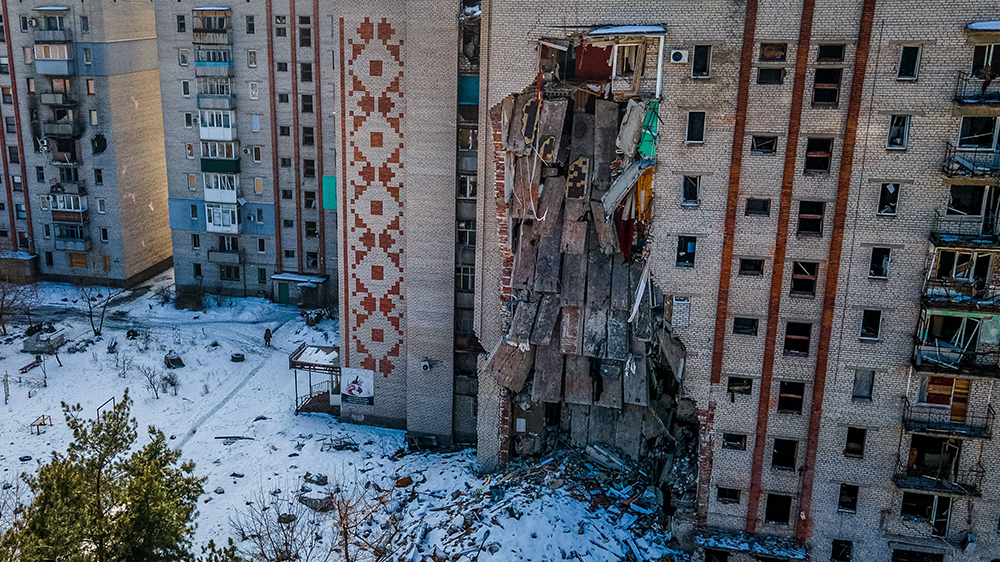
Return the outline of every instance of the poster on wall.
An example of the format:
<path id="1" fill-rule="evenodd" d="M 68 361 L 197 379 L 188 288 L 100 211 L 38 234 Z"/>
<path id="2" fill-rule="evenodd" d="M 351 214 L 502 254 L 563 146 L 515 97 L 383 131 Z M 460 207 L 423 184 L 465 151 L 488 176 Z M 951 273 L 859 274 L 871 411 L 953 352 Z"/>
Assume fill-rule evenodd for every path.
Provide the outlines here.
<path id="1" fill-rule="evenodd" d="M 374 372 L 370 370 L 351 368 L 342 368 L 341 375 L 342 403 L 347 404 L 366 405 L 371 406 L 374 402 Z"/>

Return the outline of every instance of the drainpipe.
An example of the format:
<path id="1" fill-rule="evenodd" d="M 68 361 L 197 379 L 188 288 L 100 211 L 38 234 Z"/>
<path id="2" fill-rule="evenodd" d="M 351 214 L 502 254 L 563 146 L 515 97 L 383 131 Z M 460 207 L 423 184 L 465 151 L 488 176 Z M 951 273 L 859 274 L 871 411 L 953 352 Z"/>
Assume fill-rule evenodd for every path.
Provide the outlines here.
<path id="1" fill-rule="evenodd" d="M 656 93 L 655 95 L 656 99 L 660 99 L 662 85 L 663 67 L 663 59 L 665 36 L 661 35 L 659 39 L 659 47 L 657 65 L 657 76 Z"/>

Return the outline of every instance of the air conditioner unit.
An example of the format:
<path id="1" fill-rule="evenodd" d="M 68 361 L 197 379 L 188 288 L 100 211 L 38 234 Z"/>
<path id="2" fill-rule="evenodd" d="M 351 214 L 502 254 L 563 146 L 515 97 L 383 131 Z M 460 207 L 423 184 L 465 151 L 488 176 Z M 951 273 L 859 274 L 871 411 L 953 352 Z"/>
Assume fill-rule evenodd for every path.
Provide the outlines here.
<path id="1" fill-rule="evenodd" d="M 249 148 L 244 148 L 243 151 L 243 153 L 248 155 L 249 153 L 250 155 L 251 151 Z"/>
<path id="2" fill-rule="evenodd" d="M 670 56 L 670 62 L 674 64 L 683 64 L 688 62 L 688 50 L 672 50 Z"/>
<path id="3" fill-rule="evenodd" d="M 28 21 L 28 25 L 31 27 L 36 27 L 40 24 L 36 18 L 29 18 Z"/>
<path id="4" fill-rule="evenodd" d="M 48 143 L 49 145 L 47 138 L 42 137 L 38 141 L 38 145 L 40 150 L 44 152 L 48 147 Z"/>

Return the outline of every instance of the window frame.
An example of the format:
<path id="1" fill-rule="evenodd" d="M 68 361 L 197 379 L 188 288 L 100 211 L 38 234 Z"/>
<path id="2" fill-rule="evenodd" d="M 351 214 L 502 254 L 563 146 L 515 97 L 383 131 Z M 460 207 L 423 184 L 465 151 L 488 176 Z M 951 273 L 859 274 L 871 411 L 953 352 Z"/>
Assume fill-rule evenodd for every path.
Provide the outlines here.
<path id="1" fill-rule="evenodd" d="M 746 317 L 733 317 L 732 334 L 737 335 L 758 336 L 759 319 Z M 738 324 L 743 324 L 739 326 Z"/>
<path id="2" fill-rule="evenodd" d="M 898 60 L 897 73 L 896 77 L 898 81 L 916 81 L 919 79 L 920 65 L 922 57 L 922 45 L 902 45 L 900 49 L 900 55 Z M 904 57 L 907 49 L 916 49 L 916 56 L 913 65 L 913 71 L 912 75 L 902 75 Z"/>
<path id="3" fill-rule="evenodd" d="M 751 198 L 747 197 L 745 205 L 745 216 L 762 217 L 769 217 L 770 215 L 771 199 Z M 765 203 L 766 208 L 763 212 L 753 211 L 750 210 L 750 201 L 757 201 Z"/>
<path id="4" fill-rule="evenodd" d="M 859 334 L 859 339 L 866 341 L 879 341 L 881 338 L 881 328 L 883 321 L 883 311 L 879 309 L 862 309 L 861 328 Z M 876 320 L 878 321 L 873 334 L 871 331 L 866 332 L 866 324 Z"/>
<path id="5" fill-rule="evenodd" d="M 739 258 L 738 276 L 743 276 L 760 277 L 764 275 L 764 268 L 765 260 L 762 258 Z M 744 268 L 744 261 L 748 265 L 753 265 L 755 261 L 759 264 L 760 268 Z"/>
<path id="6" fill-rule="evenodd" d="M 889 124 L 886 142 L 886 149 L 896 151 L 906 151 L 908 148 L 908 140 L 910 129 L 912 125 L 912 115 L 906 114 L 894 114 L 889 116 Z M 903 128 L 901 142 L 893 144 L 893 131 L 896 126 L 895 122 L 898 118 L 903 120 Z"/>
<path id="7" fill-rule="evenodd" d="M 691 59 L 690 78 L 699 80 L 710 79 L 711 73 L 713 50 L 713 45 L 694 45 L 692 48 Z M 704 67 L 704 71 L 696 71 L 696 67 L 698 66 L 699 52 L 705 53 Z"/>
<path id="8" fill-rule="evenodd" d="M 887 247 L 872 246 L 870 254 L 869 275 L 867 276 L 871 279 L 888 279 L 892 257 L 892 249 Z M 881 251 L 882 249 L 886 252 L 883 258 L 883 275 L 875 275 L 876 255 L 876 251 Z"/>
<path id="9" fill-rule="evenodd" d="M 778 141 L 779 137 L 776 135 L 751 135 L 750 153 L 755 154 L 773 154 L 777 152 Z M 769 144 L 773 142 L 773 145 L 771 149 L 761 147 L 762 142 Z"/>
<path id="10" fill-rule="evenodd" d="M 681 205 L 683 207 L 691 208 L 700 206 L 700 185 L 702 176 L 698 175 L 693 176 L 687 175 L 682 176 Z M 695 196 L 692 200 L 687 197 L 689 188 L 693 188 Z"/>
<path id="11" fill-rule="evenodd" d="M 809 357 L 811 350 L 812 323 L 788 321 L 785 327 L 785 333 L 783 343 L 783 355 L 791 357 Z M 805 352 L 794 349 L 789 349 L 789 340 L 803 342 L 805 342 Z M 789 329 L 793 326 L 804 326 L 808 327 L 807 334 L 791 334 Z"/>
<path id="12" fill-rule="evenodd" d="M 902 185 L 897 182 L 884 182 L 880 184 L 878 201 L 877 203 L 876 214 L 880 216 L 896 216 L 898 213 L 899 199 Z M 890 203 L 888 200 L 891 196 L 895 199 L 891 204 L 891 212 L 883 209 L 890 209 Z M 892 189 L 896 190 L 893 193 Z"/>
<path id="13" fill-rule="evenodd" d="M 701 110 L 694 110 L 687 113 L 685 144 L 688 145 L 700 145 L 705 143 L 705 136 L 707 125 L 707 111 Z M 697 131 L 692 131 L 692 116 L 697 114 L 701 114 L 700 133 L 700 139 L 692 139 L 692 133 Z"/>
<path id="14" fill-rule="evenodd" d="M 696 263 L 697 247 L 697 236 L 678 235 L 677 249 L 675 263 L 675 267 L 684 268 L 694 268 Z M 687 254 L 691 254 L 690 261 L 685 258 L 682 262 L 682 254 Z M 688 251 L 693 245 L 694 251 Z M 687 244 L 687 249 L 683 248 L 685 243 Z"/>

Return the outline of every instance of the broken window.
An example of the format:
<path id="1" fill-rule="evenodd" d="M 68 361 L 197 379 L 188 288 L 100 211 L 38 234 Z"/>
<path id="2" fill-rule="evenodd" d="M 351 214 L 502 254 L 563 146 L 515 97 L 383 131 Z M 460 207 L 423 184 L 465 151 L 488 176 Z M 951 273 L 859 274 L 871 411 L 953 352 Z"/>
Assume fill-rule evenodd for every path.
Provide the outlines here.
<path id="1" fill-rule="evenodd" d="M 759 60 L 763 62 L 782 62 L 786 60 L 787 47 L 787 43 L 761 43 Z"/>
<path id="2" fill-rule="evenodd" d="M 806 154 L 804 171 L 811 173 L 825 173 L 830 171 L 832 156 L 833 139 L 827 138 L 808 138 L 806 146 Z"/>
<path id="3" fill-rule="evenodd" d="M 987 73 L 986 66 L 990 66 L 989 77 L 992 78 L 996 77 L 999 69 L 1000 71 L 1000 49 L 997 44 L 986 44 L 975 46 L 972 66 L 970 76 L 980 79 L 987 79 Z"/>
<path id="4" fill-rule="evenodd" d="M 756 153 L 768 154 L 776 151 L 778 136 L 755 136 L 757 135 L 751 137 L 751 152 Z"/>
<path id="5" fill-rule="evenodd" d="M 708 78 L 710 74 L 711 59 L 712 47 L 708 45 L 699 45 L 694 47 L 694 54 L 692 62 L 691 78 Z"/>
<path id="6" fill-rule="evenodd" d="M 770 206 L 770 199 L 747 199 L 745 213 L 748 216 L 769 216 Z"/>
<path id="7" fill-rule="evenodd" d="M 758 319 L 752 318 L 745 318 L 735 317 L 733 323 L 733 333 L 735 334 L 756 336 L 758 329 Z"/>
<path id="8" fill-rule="evenodd" d="M 991 150 L 995 146 L 996 128 L 997 117 L 967 117 L 962 118 L 959 142 L 959 147 L 963 148 L 967 148 Z"/>
<path id="9" fill-rule="evenodd" d="M 978 346 L 980 321 L 976 318 L 960 316 L 949 316 L 938 314 L 932 314 L 923 334 L 923 345 L 927 345 L 946 348 L 953 347 L 961 348 L 967 352 L 975 352 Z"/>
<path id="10" fill-rule="evenodd" d="M 978 253 L 943 250 L 938 253 L 937 264 L 937 270 L 935 278 L 941 280 L 952 280 L 962 283 L 975 282 L 977 291 L 984 289 L 992 271 L 992 255 L 988 253 Z"/>
<path id="11" fill-rule="evenodd" d="M 687 143 L 700 143 L 704 142 L 706 112 L 702 111 L 689 111 L 688 118 L 686 140 Z"/>
<path id="12" fill-rule="evenodd" d="M 855 375 L 852 393 L 852 399 L 857 400 L 870 401 L 872 397 L 873 384 L 875 375 L 875 370 L 862 370 L 860 369 L 855 371 Z"/>
<path id="13" fill-rule="evenodd" d="M 757 84 L 766 85 L 778 85 L 783 84 L 783 80 L 785 75 L 785 69 L 781 68 L 758 68 L 758 75 Z"/>
<path id="14" fill-rule="evenodd" d="M 910 492 L 904 492 L 901 504 L 901 516 L 906 519 L 925 522 L 931 525 L 933 535 L 942 537 L 947 535 L 948 521 L 950 515 L 951 499 L 948 497 Z"/>
<path id="15" fill-rule="evenodd" d="M 853 513 L 857 511 L 859 489 L 859 485 L 841 484 L 838 505 L 838 511 Z"/>
<path id="16" fill-rule="evenodd" d="M 700 182 L 701 176 L 683 176 L 682 195 L 682 206 L 692 207 L 699 205 L 700 187 Z"/>
<path id="17" fill-rule="evenodd" d="M 470 219 L 456 220 L 457 244 L 461 246 L 474 246 L 476 243 L 476 224 L 475 220 Z"/>
<path id="18" fill-rule="evenodd" d="M 843 69 L 837 68 L 819 68 L 815 70 L 814 83 L 814 90 L 812 103 L 813 107 L 838 107 L 839 95 Z"/>
<path id="19" fill-rule="evenodd" d="M 675 266 L 679 267 L 694 267 L 696 250 L 697 238 L 692 236 L 678 236 L 678 242 Z"/>
<path id="20" fill-rule="evenodd" d="M 793 262 L 790 294 L 794 296 L 815 296 L 818 268 L 819 263 L 813 262 Z"/>
<path id="21" fill-rule="evenodd" d="M 888 138 L 886 148 L 894 150 L 906 150 L 908 142 L 908 132 L 910 127 L 911 115 L 891 115 L 890 120 Z"/>
<path id="22" fill-rule="evenodd" d="M 744 276 L 759 276 L 763 275 L 764 259 L 740 259 L 739 271 L 739 275 Z"/>
<path id="23" fill-rule="evenodd" d="M 874 278 L 887 278 L 889 270 L 891 252 L 891 248 L 885 248 L 873 247 L 871 253 L 869 277 Z"/>
<path id="24" fill-rule="evenodd" d="M 822 62 L 840 62 L 844 60 L 844 56 L 845 46 L 842 44 L 829 44 L 825 45 L 819 45 L 818 52 L 817 61 Z"/>
<path id="25" fill-rule="evenodd" d="M 786 525 L 789 523 L 793 496 L 778 494 L 768 494 L 767 496 L 765 511 L 765 521 L 770 524 L 781 525 Z"/>
<path id="26" fill-rule="evenodd" d="M 899 66 L 897 76 L 899 80 L 917 80 L 921 51 L 921 46 L 903 46 L 901 50 Z"/>
<path id="27" fill-rule="evenodd" d="M 822 231 L 823 218 L 825 207 L 825 203 L 820 201 L 800 201 L 799 208 L 798 223 L 797 234 L 801 236 L 822 236 Z"/>
<path id="28" fill-rule="evenodd" d="M 985 191 L 985 187 L 981 185 L 952 185 L 950 191 L 948 206 L 946 212 L 949 215 L 981 216 L 983 212 L 983 206 Z"/>
<path id="29" fill-rule="evenodd" d="M 864 310 L 862 314 L 860 337 L 864 339 L 878 340 L 880 336 L 880 330 L 882 315 L 881 310 Z"/>
<path id="30" fill-rule="evenodd" d="M 617 44 L 615 50 L 615 77 L 624 78 L 628 78 L 634 76 L 639 62 L 639 56 L 640 44 Z"/>
<path id="31" fill-rule="evenodd" d="M 896 215 L 900 188 L 900 184 L 894 183 L 883 183 L 881 186 L 877 213 L 881 215 L 888 215 L 892 216 Z"/>
<path id="32" fill-rule="evenodd" d="M 740 489 L 717 487 L 717 502 L 724 504 L 735 504 L 739 503 L 740 497 Z"/>
<path id="33" fill-rule="evenodd" d="M 784 354 L 788 356 L 797 356 L 804 357 L 809 355 L 809 349 L 811 333 L 811 324 L 798 322 L 788 322 L 786 325 L 786 332 L 784 344 Z"/>
<path id="34" fill-rule="evenodd" d="M 851 541 L 843 540 L 835 540 L 832 541 L 831 562 L 851 562 L 852 558 L 851 557 L 853 548 L 853 544 Z"/>
<path id="35" fill-rule="evenodd" d="M 730 376 L 727 381 L 727 393 L 734 394 L 751 395 L 753 383 L 751 378 Z"/>
<path id="36" fill-rule="evenodd" d="M 804 398 L 805 384 L 800 382 L 782 381 L 779 385 L 779 396 L 777 406 L 778 411 L 782 413 L 794 413 L 798 414 L 802 412 Z"/>
<path id="37" fill-rule="evenodd" d="M 864 454 L 867 431 L 865 428 L 847 427 L 847 434 L 846 443 L 843 456 L 853 458 L 863 458 Z"/>
<path id="38" fill-rule="evenodd" d="M 793 440 L 779 439 L 775 439 L 772 454 L 772 468 L 780 470 L 795 470 L 796 466 L 797 452 L 798 442 Z"/>
<path id="39" fill-rule="evenodd" d="M 729 433 L 723 433 L 723 439 L 722 448 L 736 450 L 745 450 L 746 448 L 747 436 L 743 434 Z"/>

